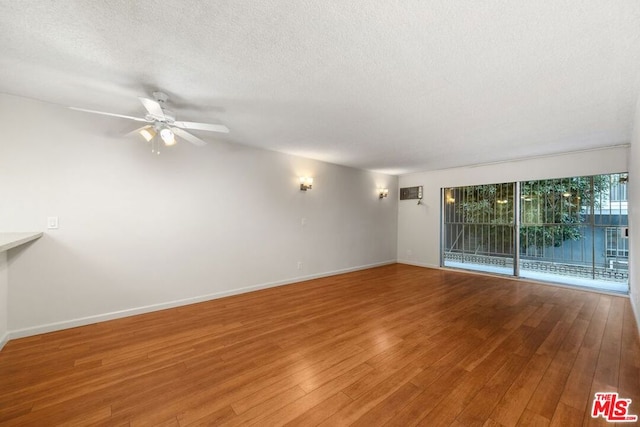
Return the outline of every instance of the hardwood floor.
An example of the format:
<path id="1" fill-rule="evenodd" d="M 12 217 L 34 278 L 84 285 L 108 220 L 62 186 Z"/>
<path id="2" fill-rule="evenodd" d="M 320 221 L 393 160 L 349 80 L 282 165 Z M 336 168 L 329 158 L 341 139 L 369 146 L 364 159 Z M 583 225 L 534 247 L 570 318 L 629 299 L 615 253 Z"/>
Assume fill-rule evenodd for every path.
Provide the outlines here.
<path id="1" fill-rule="evenodd" d="M 8 342 L 0 354 L 0 425 L 40 426 L 61 425 L 260 425 L 351 425 L 428 426 L 609 425 L 602 419 L 589 417 L 595 391 L 618 391 L 621 397 L 633 399 L 629 412 L 640 416 L 640 345 L 629 299 L 518 281 L 396 264 L 202 303 Z"/>

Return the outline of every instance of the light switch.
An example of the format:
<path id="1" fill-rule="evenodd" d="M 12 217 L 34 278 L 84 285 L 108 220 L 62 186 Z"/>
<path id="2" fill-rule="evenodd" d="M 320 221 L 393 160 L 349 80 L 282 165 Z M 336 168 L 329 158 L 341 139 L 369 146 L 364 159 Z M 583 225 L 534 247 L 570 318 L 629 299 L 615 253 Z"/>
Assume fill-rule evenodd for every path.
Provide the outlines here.
<path id="1" fill-rule="evenodd" d="M 47 220 L 47 228 L 50 229 L 58 229 L 58 217 L 48 217 Z"/>

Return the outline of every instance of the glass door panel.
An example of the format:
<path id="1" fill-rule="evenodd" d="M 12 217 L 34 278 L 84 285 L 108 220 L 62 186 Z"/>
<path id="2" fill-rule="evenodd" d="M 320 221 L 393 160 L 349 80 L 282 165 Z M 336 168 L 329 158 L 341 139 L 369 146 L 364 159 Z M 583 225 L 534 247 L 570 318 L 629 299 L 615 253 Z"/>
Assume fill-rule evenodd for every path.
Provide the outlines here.
<path id="1" fill-rule="evenodd" d="M 514 183 L 450 188 L 444 189 L 443 214 L 443 262 L 445 266 L 512 275 L 514 266 Z"/>
<path id="2" fill-rule="evenodd" d="M 621 185 L 620 178 L 627 174 L 601 175 L 521 182 L 520 237 L 520 276 L 528 278 L 588 287 L 618 292 L 628 292 L 628 243 L 622 236 L 627 221 L 626 204 L 626 184 Z"/>

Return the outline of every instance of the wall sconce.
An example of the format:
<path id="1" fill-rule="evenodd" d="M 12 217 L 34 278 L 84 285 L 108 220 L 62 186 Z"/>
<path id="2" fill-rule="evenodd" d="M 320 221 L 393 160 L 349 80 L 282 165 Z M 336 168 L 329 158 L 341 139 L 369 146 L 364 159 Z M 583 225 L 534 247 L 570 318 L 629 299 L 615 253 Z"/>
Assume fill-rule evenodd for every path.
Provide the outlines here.
<path id="1" fill-rule="evenodd" d="M 300 190 L 302 191 L 306 191 L 310 189 L 312 189 L 313 179 L 314 178 L 308 177 L 300 177 Z"/>
<path id="2" fill-rule="evenodd" d="M 388 196 L 389 190 L 386 188 L 380 188 L 379 190 L 378 188 L 379 198 L 380 199 L 385 198 Z"/>

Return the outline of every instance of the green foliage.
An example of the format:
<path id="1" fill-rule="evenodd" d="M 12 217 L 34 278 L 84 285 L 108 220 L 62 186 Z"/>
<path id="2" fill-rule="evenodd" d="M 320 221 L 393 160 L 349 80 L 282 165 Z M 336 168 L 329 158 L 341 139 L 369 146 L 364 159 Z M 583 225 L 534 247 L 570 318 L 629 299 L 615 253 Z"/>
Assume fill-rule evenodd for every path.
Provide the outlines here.
<path id="1" fill-rule="evenodd" d="M 525 252 L 528 247 L 539 248 L 553 246 L 560 247 L 566 240 L 578 240 L 582 237 L 581 226 L 590 212 L 592 204 L 596 208 L 607 199 L 610 175 L 600 175 L 592 177 L 580 177 L 522 182 L 520 195 L 521 215 L 520 239 L 521 247 Z M 485 252 L 492 252 L 490 247 L 506 247 L 497 240 L 504 239 L 504 233 L 496 232 L 497 228 L 504 229 L 504 225 L 513 226 L 514 210 L 514 184 L 508 183 L 464 187 L 456 189 L 450 196 L 457 201 L 455 214 L 463 223 L 482 224 L 489 227 L 486 236 L 475 236 L 470 232 L 466 237 L 468 247 L 483 247 Z M 510 246 L 510 241 L 505 243 Z"/>
<path id="2" fill-rule="evenodd" d="M 582 237 L 581 226 L 590 210 L 593 201 L 594 207 L 599 207 L 604 198 L 608 194 L 609 178 L 608 174 L 591 177 L 575 177 L 571 178 L 537 181 L 529 181 L 521 183 L 521 223 L 520 238 L 522 248 L 526 250 L 527 246 L 546 247 L 552 246 L 559 247 L 567 240 L 578 240 Z"/>

